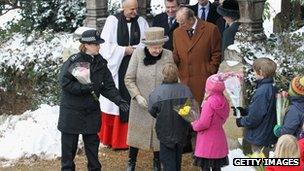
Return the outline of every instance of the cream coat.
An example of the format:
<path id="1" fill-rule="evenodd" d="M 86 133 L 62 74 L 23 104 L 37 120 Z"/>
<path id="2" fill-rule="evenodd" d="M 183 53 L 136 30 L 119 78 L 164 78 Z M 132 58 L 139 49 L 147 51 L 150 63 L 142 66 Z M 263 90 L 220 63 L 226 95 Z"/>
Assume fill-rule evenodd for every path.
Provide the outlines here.
<path id="1" fill-rule="evenodd" d="M 105 41 L 102 45 L 101 43 L 100 54 L 107 60 L 108 64 L 107 65 L 112 74 L 113 79 L 115 83 L 116 88 L 120 88 L 118 86 L 118 71 L 121 63 L 124 56 L 125 51 L 125 47 L 117 45 L 117 31 L 118 21 L 116 17 L 112 15 L 110 15 L 107 19 L 102 31 L 101 36 Z M 118 106 L 114 104 L 114 103 L 103 96 L 100 96 L 100 105 L 101 111 L 106 113 L 110 115 L 119 115 L 119 110 Z M 139 17 L 138 19 L 138 23 L 140 28 L 141 39 L 145 38 L 144 37 L 144 32 L 149 26 L 147 22 L 143 17 Z M 141 43 L 136 46 L 143 47 L 145 45 Z"/>
<path id="2" fill-rule="evenodd" d="M 145 56 L 144 52 L 144 48 L 137 48 L 133 53 L 129 64 L 127 72 L 125 76 L 125 84 L 131 96 L 130 110 L 128 132 L 127 139 L 127 143 L 129 146 L 136 147 L 140 149 L 147 150 L 159 151 L 159 141 L 157 138 L 154 127 L 155 125 L 155 119 L 149 114 L 147 109 L 141 108 L 135 99 L 135 95 L 142 95 L 147 101 L 150 94 L 154 89 L 154 88 L 162 83 L 162 73 L 163 68 L 166 63 L 174 63 L 171 51 L 164 49 L 162 56 L 160 60 L 158 60 L 156 64 L 152 65 L 144 66 L 143 60 Z"/>

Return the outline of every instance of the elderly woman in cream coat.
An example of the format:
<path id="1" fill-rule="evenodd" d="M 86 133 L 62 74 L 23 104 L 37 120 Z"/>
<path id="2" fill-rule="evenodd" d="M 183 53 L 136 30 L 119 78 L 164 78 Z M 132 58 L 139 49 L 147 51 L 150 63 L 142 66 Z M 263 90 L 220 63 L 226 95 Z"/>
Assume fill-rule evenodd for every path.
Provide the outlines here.
<path id="1" fill-rule="evenodd" d="M 125 84 L 131 96 L 129 123 L 127 139 L 127 144 L 130 146 L 129 151 L 128 170 L 135 170 L 138 149 L 146 150 L 150 150 L 154 152 L 153 165 L 153 170 L 160 170 L 159 151 L 159 141 L 157 138 L 154 127 L 155 125 L 155 119 L 148 113 L 147 106 L 147 100 L 150 94 L 154 89 L 154 88 L 162 83 L 162 75 L 161 73 L 165 64 L 170 63 L 175 65 L 173 59 L 171 50 L 163 49 L 164 42 L 168 41 L 168 37 L 164 35 L 164 29 L 160 27 L 150 27 L 145 32 L 145 39 L 141 41 L 147 46 L 143 48 L 137 48 L 133 53 L 125 77 Z"/>

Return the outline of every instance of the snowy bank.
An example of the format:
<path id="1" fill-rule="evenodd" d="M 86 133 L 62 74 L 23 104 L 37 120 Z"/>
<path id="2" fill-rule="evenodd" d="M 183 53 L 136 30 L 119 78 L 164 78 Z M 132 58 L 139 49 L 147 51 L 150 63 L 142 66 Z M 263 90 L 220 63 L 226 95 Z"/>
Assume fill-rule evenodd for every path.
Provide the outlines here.
<path id="1" fill-rule="evenodd" d="M 40 108 L 34 111 L 27 111 L 21 115 L 0 116 L 0 158 L 10 161 L 17 160 L 24 157 L 38 156 L 39 158 L 48 159 L 54 159 L 61 156 L 60 147 L 61 136 L 59 131 L 57 129 L 57 124 L 59 113 L 59 106 L 40 105 Z M 229 155 L 230 165 L 222 169 L 225 171 L 234 171 L 239 170 L 254 171 L 254 169 L 250 167 L 236 167 L 232 165 L 233 158 L 240 158 L 245 157 L 240 149 L 230 150 Z M 79 141 L 81 144 L 81 137 Z"/>
<path id="2" fill-rule="evenodd" d="M 2 119 L 2 123 L 0 126 L 0 158 L 9 159 L 17 159 L 23 157 L 29 157 L 33 155 L 42 156 L 46 158 L 53 158 L 60 155 L 60 133 L 57 129 L 57 123 L 59 111 L 59 107 L 57 106 L 52 107 L 47 105 L 42 105 L 39 109 L 35 111 L 28 111 L 20 115 L 14 115 L 8 116 L 4 119 Z M 6 116 L 0 116 L 1 118 Z"/>

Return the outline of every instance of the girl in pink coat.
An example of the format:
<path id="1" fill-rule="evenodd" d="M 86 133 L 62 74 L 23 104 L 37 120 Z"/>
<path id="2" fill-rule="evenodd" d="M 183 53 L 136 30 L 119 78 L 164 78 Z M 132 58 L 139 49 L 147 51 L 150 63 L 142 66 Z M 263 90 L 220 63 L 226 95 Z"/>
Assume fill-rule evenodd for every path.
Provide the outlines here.
<path id="1" fill-rule="evenodd" d="M 197 132 L 196 146 L 194 156 L 195 154 L 195 165 L 201 167 L 203 171 L 220 171 L 221 167 L 225 166 L 229 164 L 228 156 L 228 147 L 226 137 L 223 126 L 229 114 L 229 106 L 228 102 L 223 93 L 225 88 L 224 81 L 224 74 L 214 74 L 209 77 L 206 82 L 206 97 L 201 106 L 202 109 L 200 118 L 192 123 L 193 130 Z"/>

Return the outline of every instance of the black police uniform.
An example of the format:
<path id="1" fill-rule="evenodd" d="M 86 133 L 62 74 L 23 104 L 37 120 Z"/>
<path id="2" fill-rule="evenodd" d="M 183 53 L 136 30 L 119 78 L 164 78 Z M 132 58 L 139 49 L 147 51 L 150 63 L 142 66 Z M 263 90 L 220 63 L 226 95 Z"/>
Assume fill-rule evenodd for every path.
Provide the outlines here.
<path id="1" fill-rule="evenodd" d="M 101 165 L 98 159 L 98 154 L 99 140 L 97 134 L 99 130 L 101 122 L 100 119 L 100 105 L 98 100 L 94 98 L 91 92 L 94 91 L 98 98 L 100 94 L 101 94 L 121 107 L 125 102 L 119 94 L 119 92 L 116 88 L 111 74 L 107 66 L 107 62 L 100 54 L 93 56 L 80 52 L 77 54 L 73 55 L 63 64 L 59 79 L 60 84 L 62 91 L 61 95 L 60 112 L 58 124 L 58 128 L 61 132 L 62 152 L 61 164 L 62 166 L 61 170 L 75 170 L 75 165 L 73 161 L 76 153 L 79 134 L 82 134 L 84 143 L 85 151 L 88 161 L 88 170 L 101 170 Z M 90 63 L 90 76 L 92 84 L 81 84 L 69 71 L 71 66 L 79 62 L 85 62 Z"/>

